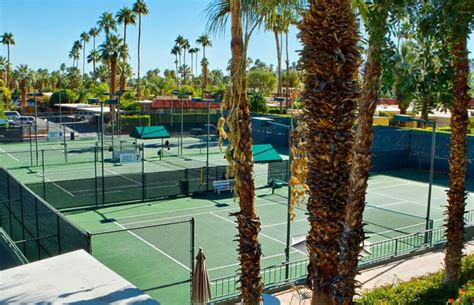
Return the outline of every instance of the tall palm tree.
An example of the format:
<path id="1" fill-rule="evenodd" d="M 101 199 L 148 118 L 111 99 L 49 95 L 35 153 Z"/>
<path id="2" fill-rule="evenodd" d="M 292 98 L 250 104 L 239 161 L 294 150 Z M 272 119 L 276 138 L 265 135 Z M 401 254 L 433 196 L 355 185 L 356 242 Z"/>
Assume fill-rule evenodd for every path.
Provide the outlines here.
<path id="1" fill-rule="evenodd" d="M 26 101 L 27 85 L 30 81 L 32 76 L 32 70 L 27 66 L 29 65 L 18 65 L 15 71 L 15 78 L 19 81 L 21 94 L 21 98 L 22 102 L 21 101 L 22 108 L 26 107 Z"/>
<path id="2" fill-rule="evenodd" d="M 1 37 L 1 42 L 2 44 L 7 46 L 7 61 L 6 82 L 6 86 L 11 89 L 10 80 L 10 69 L 11 65 L 10 54 L 10 46 L 15 45 L 16 43 L 13 34 L 10 32 L 5 32 Z"/>
<path id="3" fill-rule="evenodd" d="M 276 5 L 271 9 L 264 13 L 265 15 L 265 29 L 268 31 L 272 31 L 274 35 L 276 45 L 277 57 L 277 95 L 281 97 L 282 89 L 282 75 L 281 71 L 282 71 L 281 65 L 282 57 L 282 50 L 281 37 L 283 30 L 283 24 L 281 8 L 281 3 L 280 5 Z M 280 104 L 280 113 L 282 110 L 282 101 Z"/>
<path id="4" fill-rule="evenodd" d="M 203 54 L 203 59 L 206 59 L 206 61 L 204 62 L 208 63 L 206 56 L 206 47 L 212 47 L 212 42 L 207 34 L 203 33 L 205 34 L 200 35 L 196 41 L 196 43 L 200 44 L 202 46 Z M 208 65 L 207 64 L 202 66 L 203 70 L 202 74 L 205 75 L 207 75 L 207 69 Z M 205 77 L 203 77 L 203 87 L 206 88 L 207 84 L 207 78 Z"/>
<path id="5" fill-rule="evenodd" d="M 307 236 L 307 246 L 309 257 L 307 284 L 313 291 L 312 304 L 333 304 L 332 284 L 338 275 L 339 253 L 340 249 L 338 241 L 343 229 L 344 210 L 349 188 L 348 187 L 352 149 L 354 134 L 352 129 L 355 118 L 356 102 L 358 95 L 357 74 L 360 60 L 358 26 L 349 0 L 327 1 L 311 0 L 300 24 L 300 38 L 302 42 L 301 60 L 305 73 L 305 90 L 303 94 L 304 106 L 303 119 L 307 125 L 305 136 L 306 142 L 311 144 L 307 146 L 308 162 L 308 175 L 306 183 L 309 187 L 309 197 L 307 206 L 310 229 Z"/>
<path id="6" fill-rule="evenodd" d="M 118 24 L 123 24 L 124 30 L 123 29 L 123 34 L 124 48 L 127 44 L 126 43 L 127 25 L 135 25 L 136 23 L 136 14 L 132 9 L 125 7 L 118 11 L 120 12 L 117 12 L 116 17 Z M 125 85 L 126 81 L 125 76 L 126 76 L 125 71 L 124 69 L 120 70 L 122 71 L 120 78 L 120 91 L 124 91 L 125 89 Z M 125 67 L 127 53 L 125 50 L 122 53 L 122 62 Z"/>
<path id="7" fill-rule="evenodd" d="M 371 167 L 371 149 L 373 137 L 373 119 L 379 95 L 380 87 L 381 64 L 380 59 L 385 36 L 388 30 L 388 16 L 393 0 L 374 0 L 370 10 L 374 10 L 369 15 L 365 27 L 369 35 L 369 47 L 366 61 L 362 93 L 359 102 L 359 108 L 358 125 L 356 131 L 351 171 L 349 181 L 349 190 L 344 218 L 344 226 L 340 246 L 340 256 L 338 268 L 338 276 L 335 282 L 335 294 L 341 304 L 351 304 L 354 296 L 357 285 L 355 279 L 357 272 L 358 258 L 362 249 L 362 245 L 364 240 L 363 215 L 368 178 Z M 362 3 L 358 5 L 366 5 Z"/>
<path id="8" fill-rule="evenodd" d="M 184 52 L 183 57 L 183 65 L 186 66 L 186 51 L 190 48 L 190 44 L 188 39 L 185 39 L 181 47 L 182 48 Z M 191 70 L 189 69 L 183 69 L 183 73 L 184 83 L 186 83 L 187 75 L 187 73 Z"/>
<path id="9" fill-rule="evenodd" d="M 194 69 L 194 54 L 196 53 L 195 48 L 190 48 L 188 51 L 189 55 L 190 53 L 191 59 L 191 67 L 190 65 L 191 70 L 191 74 L 194 74 L 193 67 Z"/>
<path id="10" fill-rule="evenodd" d="M 241 297 L 244 304 L 260 304 L 263 285 L 260 274 L 260 263 L 261 249 L 258 237 L 260 229 L 260 220 L 256 213 L 255 204 L 255 186 L 253 172 L 253 166 L 251 128 L 251 121 L 247 93 L 247 79 L 245 66 L 246 60 L 246 50 L 242 30 L 242 0 L 229 0 L 231 23 L 231 50 L 232 54 L 230 75 L 231 80 L 225 96 L 224 108 L 235 115 L 228 116 L 226 121 L 230 132 L 230 143 L 225 152 L 229 163 L 228 170 L 229 175 L 235 176 L 236 183 L 235 190 L 239 200 L 240 211 L 232 214 L 236 218 L 239 240 L 239 258 L 241 266 L 240 280 L 241 284 Z M 201 45 L 208 46 L 209 42 Z M 207 60 L 204 56 L 203 60 Z"/>
<path id="11" fill-rule="evenodd" d="M 104 31 L 105 35 L 106 33 L 106 39 L 108 35 L 109 37 L 110 32 L 113 31 L 117 31 L 117 27 L 116 22 L 112 14 L 108 12 L 104 12 L 99 18 L 99 20 L 97 23 L 98 26 L 100 31 Z"/>
<path id="12" fill-rule="evenodd" d="M 178 78 L 179 61 L 178 57 L 180 57 L 181 52 L 181 48 L 177 45 L 176 45 L 172 48 L 171 53 L 173 55 L 175 55 L 176 74 L 176 78 Z"/>
<path id="13" fill-rule="evenodd" d="M 79 40 L 75 40 L 77 41 L 74 41 L 72 49 L 74 54 L 74 57 L 76 61 L 76 67 L 80 66 L 79 65 L 80 54 L 80 50 L 83 48 L 81 42 Z"/>
<path id="14" fill-rule="evenodd" d="M 89 31 L 88 33 L 91 38 L 92 38 L 93 42 L 93 50 L 96 50 L 96 37 L 98 37 L 100 33 L 100 29 L 96 27 L 92 27 Z"/>
<path id="15" fill-rule="evenodd" d="M 138 14 L 139 25 L 138 40 L 138 56 L 137 77 L 137 97 L 139 100 L 140 96 L 140 53 L 141 31 L 141 22 L 142 24 L 141 18 L 142 16 L 146 16 L 149 14 L 149 10 L 146 3 L 142 0 L 137 0 L 133 6 L 133 11 L 137 14 Z"/>
<path id="16" fill-rule="evenodd" d="M 447 39 L 451 55 L 451 65 L 453 69 L 453 98 L 450 109 L 451 115 L 451 138 L 449 163 L 450 171 L 446 233 L 447 240 L 446 247 L 445 264 L 446 268 L 444 281 L 449 284 L 457 284 L 461 274 L 461 259 L 463 255 L 462 250 L 464 246 L 464 218 L 466 199 L 465 181 L 467 164 L 466 131 L 469 124 L 469 119 L 467 111 L 469 98 L 468 93 L 469 62 L 467 44 L 470 26 L 474 26 L 474 3 L 470 1 L 446 1 L 442 18 L 445 22 L 444 26 L 448 28 L 446 35 L 442 35 L 442 39 Z"/>
<path id="17" fill-rule="evenodd" d="M 197 75 L 198 71 L 198 55 L 200 51 L 200 49 L 196 47 L 194 48 L 195 54 L 195 72 Z"/>
<path id="18" fill-rule="evenodd" d="M 107 64 L 109 65 L 110 69 L 109 85 L 111 93 L 116 92 L 116 85 L 117 65 L 118 59 L 122 50 L 123 44 L 123 39 L 119 38 L 118 36 L 113 34 L 109 34 L 106 39 L 99 47 L 100 58 Z M 112 119 L 116 120 L 115 119 L 115 107 L 110 107 L 112 114 Z"/>
<path id="19" fill-rule="evenodd" d="M 93 67 L 93 69 L 92 73 L 94 82 L 95 82 L 97 78 L 96 71 L 96 62 L 100 60 L 100 53 L 96 50 L 94 49 L 90 51 L 88 57 L 87 55 L 87 59 L 88 63 L 92 63 Z"/>
<path id="20" fill-rule="evenodd" d="M 83 65 L 82 74 L 84 77 L 85 68 L 86 58 L 85 54 L 86 48 L 86 43 L 89 42 L 90 38 L 89 34 L 86 32 L 82 32 L 80 36 L 81 39 L 83 43 Z"/>
<path id="21" fill-rule="evenodd" d="M 182 46 L 183 46 L 185 42 L 185 38 L 181 35 L 178 35 L 176 39 L 175 40 L 175 45 L 179 47 L 180 50 L 179 55 L 179 59 L 178 57 L 179 62 L 179 66 L 180 68 L 182 64 L 180 63 L 182 62 L 181 58 L 182 50 L 183 50 Z M 181 75 L 180 85 L 181 84 L 183 83 L 183 75 Z"/>

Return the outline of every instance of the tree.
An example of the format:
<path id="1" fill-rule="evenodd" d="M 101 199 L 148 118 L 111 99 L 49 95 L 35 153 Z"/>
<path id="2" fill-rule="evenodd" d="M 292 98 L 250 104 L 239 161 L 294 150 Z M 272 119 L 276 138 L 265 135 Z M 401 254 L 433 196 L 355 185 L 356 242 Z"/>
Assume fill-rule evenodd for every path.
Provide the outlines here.
<path id="1" fill-rule="evenodd" d="M 10 32 L 5 32 L 1 37 L 1 42 L 2 44 L 7 46 L 7 62 L 6 81 L 6 87 L 10 89 L 11 88 L 10 71 L 11 66 L 10 53 L 10 46 L 15 45 L 16 43 L 13 34 Z"/>
<path id="2" fill-rule="evenodd" d="M 122 49 L 123 45 L 123 40 L 116 35 L 108 35 L 104 43 L 99 46 L 99 52 L 102 60 L 110 66 L 110 76 L 109 80 L 110 92 L 112 93 L 116 92 L 116 84 L 117 64 L 118 58 Z M 112 114 L 112 118 L 115 119 L 115 107 L 111 107 Z"/>
<path id="3" fill-rule="evenodd" d="M 8 68 L 8 62 L 6 58 L 2 56 L 0 56 L 0 79 L 1 79 L 6 83 L 7 81 L 6 76 L 6 72 Z"/>
<path id="4" fill-rule="evenodd" d="M 196 50 L 198 49 L 194 48 L 190 48 L 189 51 L 188 51 L 191 57 L 191 74 L 194 74 L 193 67 L 194 69 L 194 55 L 197 51 Z"/>
<path id="5" fill-rule="evenodd" d="M 26 65 L 18 65 L 15 71 L 15 78 L 19 81 L 20 85 L 21 96 L 22 104 L 21 102 L 22 108 L 26 107 L 26 100 L 27 86 L 30 81 L 31 81 L 32 75 L 32 70 Z"/>
<path id="6" fill-rule="evenodd" d="M 205 50 L 206 52 L 206 47 L 212 47 L 212 42 L 207 34 L 203 33 L 196 41 L 196 43 L 201 45 L 203 50 L 203 60 L 201 61 L 202 65 L 203 83 L 203 88 L 206 88 L 207 84 L 207 79 L 208 59 L 207 61 Z"/>
<path id="7" fill-rule="evenodd" d="M 131 9 L 126 7 L 123 7 L 116 15 L 117 23 L 119 24 L 123 24 L 124 28 L 123 35 L 123 42 L 124 49 L 127 45 L 126 42 L 127 26 L 130 25 L 135 25 L 136 23 L 136 16 L 135 12 Z M 126 82 L 125 75 L 125 71 L 123 68 L 122 71 L 120 78 L 120 91 L 124 92 L 125 88 L 125 84 Z M 127 53 L 125 49 L 122 52 L 122 65 L 124 66 L 126 65 Z"/>
<path id="8" fill-rule="evenodd" d="M 138 55 L 137 77 L 137 98 L 140 99 L 140 53 L 141 31 L 141 25 L 142 23 L 141 18 L 142 16 L 146 16 L 149 14 L 149 10 L 146 3 L 142 0 L 137 0 L 137 2 L 135 2 L 133 6 L 133 10 L 138 16 L 139 23 L 138 41 L 137 46 L 138 44 L 138 51 L 137 55 Z"/>
<path id="9" fill-rule="evenodd" d="M 281 8 L 281 2 L 280 5 L 275 5 L 269 10 L 265 7 L 263 12 L 265 19 L 265 30 L 273 32 L 275 39 L 277 55 L 277 96 L 281 97 L 282 89 L 282 76 L 281 72 L 282 70 L 281 66 L 282 52 L 282 45 L 281 40 L 283 29 L 283 24 Z M 282 108 L 280 103 L 280 113 Z"/>
<path id="10" fill-rule="evenodd" d="M 112 14 L 108 12 L 104 12 L 99 18 L 99 20 L 97 23 L 98 26 L 100 31 L 104 31 L 106 35 L 106 40 L 109 35 L 111 31 L 117 31 L 117 27 L 116 22 Z"/>
<path id="11" fill-rule="evenodd" d="M 355 293 L 358 258 L 362 249 L 364 239 L 363 216 L 368 177 L 371 166 L 371 149 L 373 137 L 373 119 L 379 95 L 380 83 L 382 49 L 388 29 L 387 19 L 389 14 L 389 10 L 392 4 L 392 0 L 375 0 L 371 2 L 366 2 L 368 7 L 368 13 L 365 25 L 369 35 L 369 47 L 364 72 L 363 88 L 359 104 L 359 111 L 358 122 L 353 150 L 352 166 L 350 170 L 348 195 L 344 216 L 344 225 L 341 237 L 338 270 L 338 275 L 334 281 L 335 285 L 334 291 L 335 301 L 339 304 L 352 304 Z"/>
<path id="12" fill-rule="evenodd" d="M 100 54 L 97 50 L 93 49 L 93 51 L 92 49 L 87 57 L 88 64 L 92 62 L 93 66 L 93 70 L 92 73 L 94 82 L 96 81 L 97 77 L 96 66 L 96 62 L 100 60 Z"/>
<path id="13" fill-rule="evenodd" d="M 91 38 L 92 38 L 93 42 L 93 50 L 96 50 L 96 37 L 98 37 L 100 33 L 100 29 L 99 29 L 95 27 L 94 27 L 90 29 L 88 33 Z"/>
<path id="14" fill-rule="evenodd" d="M 267 101 L 265 97 L 259 93 L 254 93 L 250 95 L 249 107 L 251 112 L 267 113 Z"/>
<path id="15" fill-rule="evenodd" d="M 239 199 L 240 211 L 232 214 L 237 220 L 239 243 L 239 256 L 241 268 L 240 278 L 241 286 L 241 297 L 244 304 L 260 304 L 263 287 L 260 274 L 260 263 L 261 249 L 258 237 L 260 229 L 260 222 L 255 209 L 255 187 L 253 173 L 252 142 L 251 135 L 251 121 L 247 94 L 246 63 L 246 56 L 247 44 L 244 37 L 248 32 L 243 33 L 242 29 L 249 25 L 249 16 L 246 12 L 248 1 L 234 0 L 228 0 L 227 2 L 231 18 L 231 45 L 232 57 L 230 73 L 231 81 L 224 98 L 223 108 L 236 115 L 227 116 L 226 120 L 230 133 L 230 143 L 226 150 L 226 157 L 229 163 L 228 168 L 228 174 L 235 177 L 236 182 L 235 191 Z M 210 22 L 214 23 L 221 19 L 219 12 L 221 1 L 215 6 L 208 7 L 208 13 L 211 18 Z M 219 122 L 219 130 L 223 135 L 223 118 Z M 212 20 L 217 16 L 218 20 Z M 209 11 L 214 9 L 218 11 Z"/>
<path id="16" fill-rule="evenodd" d="M 84 76 L 85 67 L 86 59 L 85 53 L 86 47 L 86 43 L 89 42 L 90 38 L 89 34 L 86 32 L 82 32 L 84 33 L 81 33 L 80 37 L 83 43 L 83 64 L 82 75 Z"/>
<path id="17" fill-rule="evenodd" d="M 179 72 L 179 58 L 177 57 L 180 57 L 181 51 L 180 47 L 177 45 L 176 45 L 172 48 L 171 53 L 173 55 L 175 55 L 176 74 L 176 78 Z"/>
<path id="18" fill-rule="evenodd" d="M 451 57 L 451 65 L 454 73 L 452 82 L 454 91 L 452 102 L 450 106 L 451 118 L 451 138 L 449 162 L 449 180 L 448 203 L 446 225 L 446 235 L 447 241 L 445 249 L 445 282 L 452 285 L 457 285 L 461 272 L 461 259 L 463 255 L 462 250 L 464 246 L 464 218 L 466 199 L 465 181 L 467 164 L 466 147 L 466 130 L 469 124 L 469 119 L 467 111 L 468 105 L 468 88 L 469 65 L 467 43 L 470 27 L 474 26 L 474 3 L 470 1 L 454 0 L 456 1 L 441 1 L 442 7 L 437 7 L 432 11 L 442 14 L 442 28 L 447 29 L 439 33 L 447 42 Z"/>
<path id="19" fill-rule="evenodd" d="M 337 1 L 320 1 L 312 0 L 299 25 L 302 44 L 301 59 L 302 66 L 305 70 L 305 90 L 303 94 L 304 104 L 303 119 L 307 126 L 304 135 L 307 144 L 306 148 L 309 160 L 308 165 L 308 174 L 306 182 L 309 187 L 309 197 L 307 206 L 310 229 L 307 238 L 307 246 L 309 257 L 307 284 L 313 291 L 312 304 L 332 304 L 333 298 L 332 284 L 338 275 L 339 253 L 340 249 L 338 241 L 343 230 L 344 209 L 349 189 L 348 187 L 352 149 L 354 137 L 352 129 L 354 121 L 358 95 L 357 73 L 360 60 L 358 26 L 349 0 Z"/>
<path id="20" fill-rule="evenodd" d="M 275 87 L 277 80 L 275 76 L 272 71 L 268 70 L 260 69 L 251 69 L 248 74 L 248 87 L 253 89 L 256 92 L 264 96 L 269 96 L 269 95 Z"/>

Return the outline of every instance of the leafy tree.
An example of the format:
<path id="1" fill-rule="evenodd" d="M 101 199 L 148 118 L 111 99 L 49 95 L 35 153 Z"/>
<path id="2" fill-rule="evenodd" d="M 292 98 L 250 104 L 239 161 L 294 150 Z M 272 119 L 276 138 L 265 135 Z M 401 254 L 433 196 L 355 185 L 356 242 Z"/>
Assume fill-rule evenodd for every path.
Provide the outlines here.
<path id="1" fill-rule="evenodd" d="M 249 103 L 249 107 L 251 112 L 266 113 L 267 113 L 267 101 L 265 97 L 259 93 L 254 93 L 250 95 Z"/>
<path id="2" fill-rule="evenodd" d="M 275 87 L 277 80 L 275 76 L 272 72 L 268 70 L 258 69 L 251 69 L 248 74 L 248 87 L 261 94 L 265 96 L 269 96 L 272 91 Z"/>
<path id="3" fill-rule="evenodd" d="M 66 104 L 75 103 L 78 97 L 72 90 L 68 89 L 65 89 L 67 90 L 53 92 L 48 102 L 49 106 L 50 107 L 54 107 L 54 105 L 59 104 L 61 101 L 61 104 Z"/>

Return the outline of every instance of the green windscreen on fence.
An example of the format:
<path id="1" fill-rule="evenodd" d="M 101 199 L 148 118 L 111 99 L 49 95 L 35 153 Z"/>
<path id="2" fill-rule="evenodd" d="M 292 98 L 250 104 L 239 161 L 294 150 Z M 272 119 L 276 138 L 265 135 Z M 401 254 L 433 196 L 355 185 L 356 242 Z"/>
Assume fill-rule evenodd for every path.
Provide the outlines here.
<path id="1" fill-rule="evenodd" d="M 73 224 L 37 195 L 35 194 L 24 185 L 20 183 L 5 170 L 0 168 L 0 205 L 1 225 L 4 230 L 15 243 L 29 261 L 33 261 L 80 249 L 89 250 L 89 235 L 84 231 L 80 229 Z"/>

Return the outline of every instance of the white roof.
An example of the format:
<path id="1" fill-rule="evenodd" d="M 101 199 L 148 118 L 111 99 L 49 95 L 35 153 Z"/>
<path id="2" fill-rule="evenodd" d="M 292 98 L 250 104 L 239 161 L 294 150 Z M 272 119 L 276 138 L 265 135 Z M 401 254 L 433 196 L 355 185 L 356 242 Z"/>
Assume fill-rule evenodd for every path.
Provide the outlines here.
<path id="1" fill-rule="evenodd" d="M 93 105 L 86 104 L 80 103 L 73 103 L 69 104 L 61 104 L 61 108 L 70 109 L 86 108 L 91 107 L 96 107 Z M 54 106 L 59 108 L 59 104 L 60 106 L 59 102 L 58 104 L 54 104 Z"/>
<path id="2" fill-rule="evenodd" d="M 160 304 L 102 264 L 83 250 L 79 250 L 6 270 L 0 272 L 1 285 L 0 304 L 69 304 L 73 303 L 102 304 L 136 304 L 153 305 Z"/>

